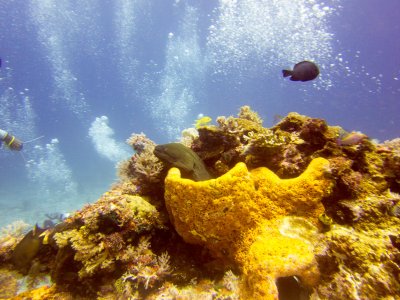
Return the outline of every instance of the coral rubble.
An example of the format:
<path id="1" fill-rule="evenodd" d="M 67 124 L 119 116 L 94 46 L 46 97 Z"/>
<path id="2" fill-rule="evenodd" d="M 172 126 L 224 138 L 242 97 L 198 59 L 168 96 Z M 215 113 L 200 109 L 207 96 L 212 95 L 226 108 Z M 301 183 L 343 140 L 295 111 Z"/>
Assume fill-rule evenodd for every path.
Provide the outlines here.
<path id="1" fill-rule="evenodd" d="M 96 202 L 84 207 L 56 225 L 24 232 L 25 223 L 17 223 L 2 230 L 0 237 L 0 297 L 18 299 L 293 299 L 400 299 L 400 139 L 378 143 L 359 132 L 347 132 L 338 126 L 330 126 L 324 120 L 290 113 L 271 128 L 265 128 L 259 115 L 244 105 L 237 116 L 217 117 L 215 126 L 209 123 L 210 118 L 183 132 L 181 143 L 195 152 L 214 179 L 194 181 L 185 177 L 184 170 L 171 167 L 153 154 L 156 144 L 143 134 L 133 134 L 128 142 L 135 152 L 130 159 L 120 163 L 118 173 L 121 179 Z M 23 272 L 13 258 L 30 248 L 34 249 L 26 259 Z M 19 294 L 22 274 L 29 290 Z M 44 280 L 51 275 L 51 285 Z"/>

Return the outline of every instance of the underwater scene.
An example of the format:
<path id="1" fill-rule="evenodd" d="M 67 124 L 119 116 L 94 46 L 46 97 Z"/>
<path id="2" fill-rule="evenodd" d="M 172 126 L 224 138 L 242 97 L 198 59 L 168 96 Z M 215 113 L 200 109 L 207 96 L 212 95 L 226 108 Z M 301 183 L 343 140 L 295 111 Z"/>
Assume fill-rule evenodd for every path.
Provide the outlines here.
<path id="1" fill-rule="evenodd" d="M 315 299 L 400 299 L 400 22 L 400 3 L 396 0 L 209 0 L 205 1 L 187 0 L 0 0 L 0 299 L 216 299 L 220 300 L 251 299 L 300 300 Z"/>

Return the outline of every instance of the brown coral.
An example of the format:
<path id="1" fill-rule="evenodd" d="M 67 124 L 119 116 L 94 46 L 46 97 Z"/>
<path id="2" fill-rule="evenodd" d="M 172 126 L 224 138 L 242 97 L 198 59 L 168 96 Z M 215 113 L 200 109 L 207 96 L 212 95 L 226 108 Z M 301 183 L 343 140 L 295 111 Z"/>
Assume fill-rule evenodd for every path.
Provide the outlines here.
<path id="1" fill-rule="evenodd" d="M 55 233 L 54 238 L 58 247 L 61 249 L 71 247 L 74 252 L 73 256 L 75 261 L 80 263 L 82 266 L 79 270 L 79 277 L 82 278 L 92 276 L 100 271 L 110 273 L 114 271 L 116 263 L 125 259 L 128 254 L 140 235 L 149 233 L 156 228 L 162 228 L 163 226 L 158 212 L 152 205 L 140 196 L 125 194 L 121 194 L 117 187 L 109 192 L 105 193 L 99 201 L 92 205 L 86 207 L 86 208 L 70 217 L 66 222 L 74 225 L 59 232 Z M 58 274 L 54 274 L 52 278 L 59 278 Z M 59 271 L 62 272 L 62 264 Z"/>
<path id="2" fill-rule="evenodd" d="M 0 269 L 0 299 L 8 299 L 16 295 L 19 287 L 18 280 L 21 277 L 17 272 L 5 269 Z"/>
<path id="3" fill-rule="evenodd" d="M 400 192 L 400 138 L 397 138 L 390 141 L 385 141 L 383 144 L 379 145 L 377 150 L 384 158 L 384 170 L 389 180 L 392 190 L 397 191 L 395 192 Z"/>
<path id="4" fill-rule="evenodd" d="M 159 159 L 153 154 L 155 143 L 149 139 L 143 134 L 134 134 L 126 141 L 136 152 L 130 159 L 123 161 L 118 164 L 118 177 L 125 181 L 130 181 L 138 187 L 137 193 L 148 194 L 153 189 L 155 189 L 155 184 L 161 181 L 160 177 L 163 169 L 163 165 Z"/>
<path id="5" fill-rule="evenodd" d="M 332 229 L 326 233 L 323 243 L 322 250 L 318 256 L 318 259 L 322 273 L 322 282 L 315 291 L 320 298 L 339 299 L 394 299 L 390 297 L 398 294 L 400 287 L 400 247 L 393 242 L 393 236 L 400 236 L 400 219 L 390 215 L 389 211 L 393 204 L 393 197 L 390 193 L 385 196 L 375 196 L 345 203 L 353 214 L 352 227 L 340 225 L 334 225 Z"/>

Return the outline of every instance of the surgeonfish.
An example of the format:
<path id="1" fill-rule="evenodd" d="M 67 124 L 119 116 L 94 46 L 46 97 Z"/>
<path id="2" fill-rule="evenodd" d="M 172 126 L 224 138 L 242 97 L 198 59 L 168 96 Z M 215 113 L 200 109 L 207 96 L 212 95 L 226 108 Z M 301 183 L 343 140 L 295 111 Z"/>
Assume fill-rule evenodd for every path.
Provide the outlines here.
<path id="1" fill-rule="evenodd" d="M 315 79 L 319 74 L 319 70 L 318 66 L 314 63 L 309 61 L 304 61 L 297 63 L 293 68 L 293 70 L 282 70 L 283 76 L 284 77 L 292 76 L 290 78 L 291 81 L 309 81 Z"/>
<path id="2" fill-rule="evenodd" d="M 28 232 L 24 237 L 16 246 L 13 252 L 11 257 L 11 261 L 14 265 L 18 271 L 25 275 L 28 273 L 31 266 L 32 261 L 35 257 L 39 251 L 42 244 L 42 237 L 39 236 L 45 231 L 36 224 L 33 229 Z"/>

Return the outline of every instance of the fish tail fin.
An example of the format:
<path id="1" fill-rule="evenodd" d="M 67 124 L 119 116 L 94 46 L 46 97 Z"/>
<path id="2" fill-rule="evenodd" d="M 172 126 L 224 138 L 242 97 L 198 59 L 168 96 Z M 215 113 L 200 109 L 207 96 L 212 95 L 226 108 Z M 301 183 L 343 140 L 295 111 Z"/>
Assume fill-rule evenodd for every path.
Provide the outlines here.
<path id="1" fill-rule="evenodd" d="M 294 73 L 290 70 L 282 70 L 283 77 L 287 77 L 292 75 Z"/>

